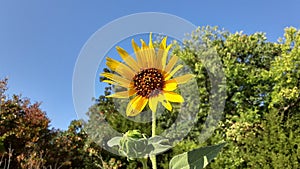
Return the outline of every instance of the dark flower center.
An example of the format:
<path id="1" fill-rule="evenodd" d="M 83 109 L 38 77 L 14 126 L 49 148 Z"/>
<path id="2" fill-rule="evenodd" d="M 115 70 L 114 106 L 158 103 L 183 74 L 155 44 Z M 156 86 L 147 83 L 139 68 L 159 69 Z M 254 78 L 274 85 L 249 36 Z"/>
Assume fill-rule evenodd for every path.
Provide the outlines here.
<path id="1" fill-rule="evenodd" d="M 138 74 L 133 77 L 134 87 L 137 92 L 138 95 L 148 98 L 152 96 L 158 95 L 159 93 L 162 89 L 164 85 L 164 79 L 162 74 L 160 70 L 153 68 L 150 68 L 140 71 Z"/>

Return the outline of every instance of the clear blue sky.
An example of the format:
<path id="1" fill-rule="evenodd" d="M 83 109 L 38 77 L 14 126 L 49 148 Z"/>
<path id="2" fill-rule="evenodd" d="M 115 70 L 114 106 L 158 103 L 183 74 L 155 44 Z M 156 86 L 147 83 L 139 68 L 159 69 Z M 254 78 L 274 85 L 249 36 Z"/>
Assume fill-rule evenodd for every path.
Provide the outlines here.
<path id="1" fill-rule="evenodd" d="M 70 121 L 77 118 L 73 105 L 72 94 L 72 77 L 75 63 L 81 49 L 90 36 L 101 27 L 117 18 L 127 15 L 139 12 L 160 12 L 173 14 L 185 19 L 198 26 L 202 26 L 209 25 L 222 27 L 232 32 L 241 31 L 250 34 L 258 31 L 265 32 L 270 41 L 276 41 L 278 37 L 282 36 L 284 27 L 293 26 L 300 29 L 300 15 L 299 13 L 300 1 L 296 0 L 226 0 L 203 1 L 197 0 L 191 1 L 159 0 L 143 1 L 139 0 L 115 1 L 106 1 L 50 0 L 46 1 L 36 0 L 19 1 L 11 0 L 2 0 L 0 3 L 0 78 L 9 77 L 9 89 L 8 94 L 19 93 L 33 101 L 42 101 L 42 108 L 51 120 L 51 126 L 57 128 L 66 129 Z"/>

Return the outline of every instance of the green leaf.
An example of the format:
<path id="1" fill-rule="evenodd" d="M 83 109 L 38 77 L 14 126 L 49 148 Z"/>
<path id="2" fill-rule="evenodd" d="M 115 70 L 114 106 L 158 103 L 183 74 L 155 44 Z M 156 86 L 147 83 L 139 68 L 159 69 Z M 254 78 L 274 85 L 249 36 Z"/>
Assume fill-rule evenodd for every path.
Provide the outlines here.
<path id="1" fill-rule="evenodd" d="M 225 144 L 226 143 L 221 143 L 221 144 L 205 147 L 199 148 L 176 156 L 171 159 L 169 166 L 170 169 L 201 169 L 207 166 L 210 161 L 215 158 Z"/>
<path id="2" fill-rule="evenodd" d="M 115 137 L 111 139 L 107 142 L 107 144 L 109 147 L 118 146 L 120 145 L 120 140 L 123 138 L 121 137 Z"/>
<path id="3" fill-rule="evenodd" d="M 147 144 L 152 144 L 154 148 L 154 150 L 150 153 L 153 154 L 158 154 L 163 152 L 166 151 L 172 147 L 169 142 L 168 139 L 164 138 L 160 136 L 153 136 L 155 137 L 151 137 L 149 140 L 149 143 Z"/>

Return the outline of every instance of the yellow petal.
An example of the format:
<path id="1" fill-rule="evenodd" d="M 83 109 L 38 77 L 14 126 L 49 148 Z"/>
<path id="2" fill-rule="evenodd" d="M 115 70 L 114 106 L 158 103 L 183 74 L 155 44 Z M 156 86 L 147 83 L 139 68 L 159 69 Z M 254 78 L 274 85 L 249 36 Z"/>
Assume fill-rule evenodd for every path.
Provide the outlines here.
<path id="1" fill-rule="evenodd" d="M 178 61 L 178 57 L 175 55 L 173 55 L 169 61 L 167 65 L 164 70 L 166 71 L 164 72 L 170 72 L 173 68 L 177 62 Z"/>
<path id="2" fill-rule="evenodd" d="M 146 67 L 147 68 L 153 67 L 153 61 L 152 56 L 150 52 L 149 48 L 143 40 L 141 39 L 142 48 L 141 51 L 140 51 L 144 60 L 144 64 Z"/>
<path id="3" fill-rule="evenodd" d="M 157 68 L 156 65 L 157 65 L 156 62 L 157 59 L 155 53 L 155 49 L 154 48 L 150 48 L 148 49 L 149 61 L 149 67 L 153 68 Z"/>
<path id="4" fill-rule="evenodd" d="M 161 69 L 163 68 L 163 64 L 165 64 L 166 58 L 162 57 L 164 56 L 164 52 L 166 48 L 166 45 L 167 37 L 164 37 L 161 42 L 160 45 L 160 46 L 157 52 L 157 58 L 155 66 L 156 64 L 156 68 Z"/>
<path id="5" fill-rule="evenodd" d="M 171 80 L 173 80 L 177 82 L 177 84 L 182 84 L 187 82 L 194 77 L 192 74 L 187 74 L 185 75 L 176 77 Z"/>
<path id="6" fill-rule="evenodd" d="M 139 114 L 144 108 L 148 102 L 148 99 L 144 97 L 140 96 L 136 96 L 135 98 L 130 101 L 127 107 L 126 111 L 126 115 L 129 116 L 135 116 Z"/>
<path id="7" fill-rule="evenodd" d="M 122 98 L 128 98 L 136 93 L 136 91 L 132 89 L 131 89 L 127 91 L 117 92 L 106 97 Z"/>
<path id="8" fill-rule="evenodd" d="M 167 100 L 163 94 L 162 94 L 158 95 L 158 97 L 159 102 L 161 102 L 164 107 L 168 110 L 171 111 L 172 110 L 172 106 L 168 100 Z"/>
<path id="9" fill-rule="evenodd" d="M 130 112 L 136 107 L 132 107 L 136 104 L 133 104 L 139 99 L 141 99 L 141 96 L 137 96 L 135 97 L 131 100 L 130 101 L 127 106 L 126 111 L 126 115 L 129 116 Z"/>
<path id="10" fill-rule="evenodd" d="M 153 48 L 152 37 L 152 32 L 150 32 L 149 39 L 149 48 L 151 49 L 152 48 L 153 50 L 154 46 Z"/>
<path id="11" fill-rule="evenodd" d="M 126 64 L 132 68 L 133 70 L 138 71 L 139 71 L 140 68 L 138 67 L 137 62 L 131 57 L 133 56 L 131 56 L 122 48 L 117 46 L 116 48 L 119 54 Z"/>
<path id="12" fill-rule="evenodd" d="M 184 102 L 184 100 L 182 96 L 176 93 L 172 92 L 166 92 L 168 91 L 164 92 L 164 95 L 168 101 L 173 102 L 181 102 L 179 103 Z"/>
<path id="13" fill-rule="evenodd" d="M 159 100 L 158 96 L 152 96 L 154 97 L 150 97 L 149 100 L 149 106 L 152 111 L 152 112 L 156 112 L 157 106 Z"/>
<path id="14" fill-rule="evenodd" d="M 160 48 L 163 50 L 166 49 L 166 45 L 167 37 L 164 37 L 161 42 L 160 44 Z"/>
<path id="15" fill-rule="evenodd" d="M 172 91 L 176 89 L 178 85 L 177 81 L 173 79 L 166 81 L 163 89 L 165 91 Z"/>
<path id="16" fill-rule="evenodd" d="M 145 65 L 143 61 L 142 54 L 139 47 L 135 42 L 133 38 L 132 41 L 132 45 L 135 55 L 137 59 L 137 63 L 139 68 L 145 68 Z"/>
<path id="17" fill-rule="evenodd" d="M 148 48 L 149 52 L 148 52 L 150 56 L 151 61 L 150 59 L 150 62 L 153 62 L 149 65 L 152 67 L 157 68 L 156 65 L 157 65 L 156 62 L 156 58 L 155 51 L 152 41 L 152 32 L 150 32 L 149 39 L 149 50 Z"/>
<path id="18" fill-rule="evenodd" d="M 183 67 L 183 65 L 179 65 L 169 73 L 168 72 L 165 76 L 165 81 L 169 80 L 177 71 Z"/>
<path id="19" fill-rule="evenodd" d="M 170 45 L 168 45 L 166 49 L 163 50 L 162 61 L 161 62 L 163 71 L 164 70 L 165 70 L 167 58 L 168 58 L 168 54 L 170 49 L 172 45 L 171 43 Z"/>
<path id="20" fill-rule="evenodd" d="M 106 65 L 112 70 L 116 72 L 122 76 L 130 80 L 134 77 L 135 74 L 134 71 L 127 66 L 120 62 L 111 58 L 107 57 L 106 60 L 107 60 Z"/>
<path id="21" fill-rule="evenodd" d="M 130 85 L 131 83 L 131 81 L 121 77 L 115 74 L 105 72 L 105 73 L 100 74 L 100 76 L 103 76 L 113 81 L 114 81 L 123 86 L 127 86 L 125 87 L 128 88 L 132 85 Z"/>
<path id="22" fill-rule="evenodd" d="M 153 47 L 151 48 L 148 46 L 146 44 L 143 40 L 141 40 L 142 46 L 142 55 L 146 62 L 144 62 L 145 66 L 147 66 L 147 68 L 156 68 L 155 63 L 155 49 Z"/>
<path id="23" fill-rule="evenodd" d="M 160 49 L 158 49 L 155 56 L 154 64 L 155 68 L 162 70 L 162 59 L 164 50 Z"/>
<path id="24" fill-rule="evenodd" d="M 128 88 L 128 85 L 120 84 L 110 80 L 103 80 L 102 82 L 108 83 L 113 85 L 120 86 L 126 88 Z"/>
<path id="25" fill-rule="evenodd" d="M 140 39 L 142 45 L 142 49 L 148 49 L 148 47 L 146 43 L 145 43 L 143 39 Z"/>
<path id="26" fill-rule="evenodd" d="M 103 80 L 102 82 L 108 83 L 111 84 L 116 84 L 116 82 L 109 80 Z"/>

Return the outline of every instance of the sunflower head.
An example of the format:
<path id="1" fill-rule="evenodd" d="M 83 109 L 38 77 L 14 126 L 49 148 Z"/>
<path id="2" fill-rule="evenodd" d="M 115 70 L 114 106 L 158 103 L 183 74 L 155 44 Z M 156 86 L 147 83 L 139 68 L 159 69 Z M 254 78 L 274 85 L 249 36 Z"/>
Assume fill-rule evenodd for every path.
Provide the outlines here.
<path id="1" fill-rule="evenodd" d="M 158 48 L 154 48 L 152 40 L 152 34 L 150 33 L 149 41 L 148 45 L 141 39 L 141 47 L 138 46 L 134 40 L 132 40 L 132 45 L 136 59 L 135 59 L 130 55 L 121 47 L 115 47 L 124 62 L 120 62 L 111 58 L 106 57 L 106 64 L 114 73 L 104 73 L 100 74 L 110 80 L 104 80 L 103 82 L 126 88 L 126 91 L 115 93 L 107 97 L 124 98 L 132 98 L 127 106 L 126 113 L 127 116 L 136 116 L 148 105 L 151 110 L 155 112 L 159 102 L 167 109 L 171 111 L 172 109 L 170 102 L 183 102 L 184 100 L 182 96 L 173 91 L 179 86 L 177 85 L 185 83 L 191 79 L 194 75 L 186 74 L 178 77 L 172 78 L 175 73 L 183 67 L 183 65 L 179 65 L 175 66 L 178 60 L 176 55 L 171 56 L 167 63 L 168 56 L 171 46 L 171 44 L 167 46 L 167 37 L 163 38 Z"/>

